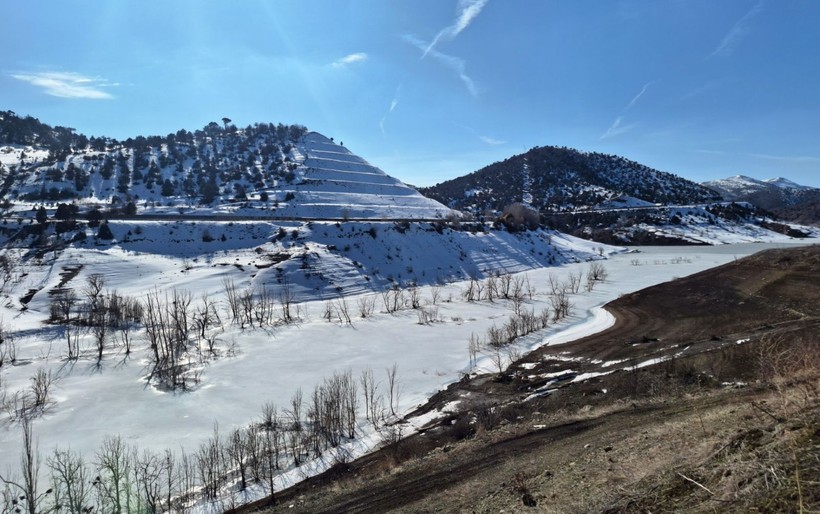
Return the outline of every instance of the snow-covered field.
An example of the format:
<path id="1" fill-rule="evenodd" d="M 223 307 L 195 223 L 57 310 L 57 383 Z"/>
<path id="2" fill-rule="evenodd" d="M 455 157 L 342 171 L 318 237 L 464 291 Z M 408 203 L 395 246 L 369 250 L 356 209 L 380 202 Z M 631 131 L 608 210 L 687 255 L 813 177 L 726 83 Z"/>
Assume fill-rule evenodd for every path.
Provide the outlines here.
<path id="1" fill-rule="evenodd" d="M 119 434 L 128 444 L 151 450 L 194 450 L 219 427 L 221 433 L 259 421 L 262 403 L 272 402 L 284 410 L 299 387 L 308 396 L 315 386 L 336 372 L 372 370 L 382 394 L 386 394 L 387 369 L 396 364 L 400 389 L 397 412 L 408 412 L 437 391 L 473 370 L 496 371 L 498 356 L 481 353 L 472 367 L 467 344 L 473 334 L 483 338 L 489 327 L 503 325 L 513 313 L 511 300 L 468 302 L 463 298 L 467 280 L 436 286 L 434 279 L 419 281 L 420 308 L 386 313 L 381 295 L 353 285 L 363 280 L 360 272 L 331 269 L 342 261 L 332 261 L 318 272 L 340 274 L 336 283 L 345 296 L 311 295 L 308 283 L 299 283 L 298 322 L 259 329 L 229 325 L 222 281 L 232 279 L 240 286 L 277 282 L 274 277 L 262 278 L 269 269 L 255 266 L 260 253 L 252 249 L 270 233 L 255 235 L 255 228 L 248 226 L 244 244 L 235 241 L 232 251 L 179 255 L 145 244 L 128 249 L 128 245 L 67 249 L 49 266 L 26 268 L 14 289 L 15 293 L 40 288 L 22 312 L 17 296 L 8 299 L 2 314 L 3 326 L 14 337 L 15 362 L 7 356 L 0 373 L 7 401 L 16 391 L 28 391 L 38 370 L 50 372 L 55 379 L 47 406 L 33 424 L 41 453 L 48 454 L 56 447 L 70 448 L 92 459 L 105 435 Z M 84 265 L 70 283 L 80 291 L 90 274 L 103 274 L 106 289 L 141 299 L 152 290 L 168 291 L 173 288 L 190 292 L 195 306 L 205 294 L 216 300 L 224 325 L 217 335 L 217 357 L 208 358 L 199 371 L 199 383 L 186 392 L 160 390 L 148 381 L 150 352 L 140 332 L 133 334 L 133 350 L 130 355 L 113 339 L 107 343 L 102 360 L 98 362 L 91 332 L 80 334 L 81 358 L 68 361 L 64 328 L 44 323 L 50 314 L 47 290 L 57 285 L 62 268 Z M 579 255 L 592 259 L 603 253 L 608 279 L 591 290 L 571 295 L 572 315 L 518 341 L 511 353 L 528 351 L 543 344 L 559 344 L 604 329 L 614 321 L 600 306 L 623 294 L 720 265 L 773 245 L 743 244 L 708 247 L 643 247 L 638 254 L 572 241 Z M 547 268 L 537 259 L 492 259 L 465 274 L 485 275 L 494 270 L 520 272 L 534 291 L 532 299 L 525 299 L 524 308 L 538 312 L 549 305 L 549 278 L 560 281 L 589 268 L 589 262 L 571 262 Z M 14 470 L 18 465 L 22 431 L 10 412 L 0 412 L 0 471 Z M 359 432 L 367 436 L 356 452 L 364 451 L 378 440 L 361 415 Z M 413 256 L 414 275 L 442 264 L 423 259 L 423 250 Z M 348 324 L 337 313 L 325 320 L 327 309 L 337 312 L 346 303 L 353 321 Z M 359 308 L 372 300 L 376 312 L 362 320 Z M 392 259 L 406 270 L 409 255 L 395 255 Z M 313 225 L 313 242 L 324 231 L 336 228 Z M 504 238 L 492 240 L 502 246 Z"/>

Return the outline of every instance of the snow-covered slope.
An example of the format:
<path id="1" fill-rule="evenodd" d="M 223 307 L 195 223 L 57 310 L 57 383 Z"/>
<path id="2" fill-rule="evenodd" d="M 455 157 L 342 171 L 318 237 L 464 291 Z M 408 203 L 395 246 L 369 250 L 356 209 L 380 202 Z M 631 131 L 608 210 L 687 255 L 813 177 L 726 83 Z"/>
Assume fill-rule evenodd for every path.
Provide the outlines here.
<path id="1" fill-rule="evenodd" d="M 781 177 L 776 177 L 778 178 L 767 179 L 763 181 L 767 183 L 785 189 L 803 190 L 814 189 L 810 186 L 806 186 L 798 184 L 788 179 Z"/>
<path id="2" fill-rule="evenodd" d="M 440 203 L 423 196 L 414 189 L 387 174 L 332 140 L 316 132 L 310 132 L 297 145 L 300 155 L 297 159 L 299 166 L 295 171 L 299 178 L 294 184 L 282 188 L 285 193 L 293 193 L 294 198 L 277 211 L 277 215 L 332 219 L 355 218 L 379 219 L 384 218 L 395 219 L 442 218 L 453 212 Z"/>

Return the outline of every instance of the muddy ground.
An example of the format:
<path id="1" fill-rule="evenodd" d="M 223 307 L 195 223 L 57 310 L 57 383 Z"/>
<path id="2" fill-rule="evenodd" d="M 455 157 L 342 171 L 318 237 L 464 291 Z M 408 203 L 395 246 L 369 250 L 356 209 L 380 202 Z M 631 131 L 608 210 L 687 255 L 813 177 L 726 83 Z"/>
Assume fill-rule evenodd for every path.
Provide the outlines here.
<path id="1" fill-rule="evenodd" d="M 820 246 L 771 250 L 696 275 L 626 295 L 606 306 L 618 320 L 612 329 L 571 343 L 539 349 L 510 367 L 503 375 L 467 378 L 436 395 L 420 412 L 460 399 L 460 411 L 435 422 L 420 433 L 351 463 L 339 464 L 326 473 L 247 508 L 243 512 L 681 512 L 784 512 L 820 509 L 820 340 Z M 580 373 L 609 373 L 579 382 Z M 637 367 L 651 359 L 667 359 L 655 365 Z"/>

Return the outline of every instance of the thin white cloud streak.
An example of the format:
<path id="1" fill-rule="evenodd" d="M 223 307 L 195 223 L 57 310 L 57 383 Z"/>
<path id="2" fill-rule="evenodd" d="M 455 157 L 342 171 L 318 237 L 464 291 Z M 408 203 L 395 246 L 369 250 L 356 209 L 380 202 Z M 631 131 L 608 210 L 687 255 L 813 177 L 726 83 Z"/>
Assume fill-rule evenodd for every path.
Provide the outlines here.
<path id="1" fill-rule="evenodd" d="M 394 96 L 391 102 L 387 112 L 382 118 L 379 123 L 380 128 L 383 135 L 385 134 L 385 129 L 384 127 L 387 120 L 391 113 L 396 109 L 399 104 L 400 97 L 403 84 L 399 84 L 396 89 Z"/>
<path id="2" fill-rule="evenodd" d="M 476 130 L 471 127 L 460 124 L 455 122 L 450 122 L 455 126 L 466 131 L 467 131 L 486 144 L 490 146 L 498 146 L 507 144 L 507 141 L 501 140 L 485 135 L 478 134 Z"/>
<path id="3" fill-rule="evenodd" d="M 724 84 L 725 80 L 714 80 L 708 82 L 703 85 L 692 90 L 681 97 L 681 101 L 686 101 L 704 94 L 716 89 L 720 87 Z"/>
<path id="4" fill-rule="evenodd" d="M 466 29 L 479 14 L 489 0 L 460 0 L 458 6 L 459 13 L 454 22 L 440 31 L 423 51 L 421 59 L 423 59 L 432 52 L 435 46 L 442 40 L 447 41 L 455 39 L 462 31 Z"/>
<path id="5" fill-rule="evenodd" d="M 696 150 L 692 150 L 692 152 L 701 154 L 712 155 L 726 155 L 725 151 L 716 150 L 704 149 L 694 149 Z"/>
<path id="6" fill-rule="evenodd" d="M 634 128 L 638 124 L 634 123 L 626 125 L 622 125 L 623 120 L 623 116 L 618 116 L 604 134 L 601 135 L 599 139 L 602 140 L 611 138 L 625 133 Z"/>
<path id="7" fill-rule="evenodd" d="M 369 57 L 367 53 L 362 52 L 358 52 L 347 55 L 333 62 L 331 65 L 336 68 L 342 68 L 353 64 L 360 63 L 367 61 Z"/>
<path id="8" fill-rule="evenodd" d="M 636 126 L 637 123 L 622 125 L 624 117 L 622 114 L 616 118 L 608 129 L 598 138 L 601 140 L 607 139 L 627 132 Z M 622 111 L 625 113 L 635 106 L 639 100 L 656 81 L 651 81 L 644 84 L 640 91 L 629 101 Z"/>
<path id="9" fill-rule="evenodd" d="M 766 154 L 750 154 L 750 156 L 755 158 L 779 162 L 795 164 L 813 164 L 820 163 L 820 157 L 810 156 L 782 156 Z"/>
<path id="10" fill-rule="evenodd" d="M 638 94 L 633 97 L 626 107 L 625 110 L 631 109 L 644 94 L 645 94 L 649 87 L 653 85 L 656 81 L 650 81 L 645 84 L 642 88 Z"/>
<path id="11" fill-rule="evenodd" d="M 491 146 L 498 146 L 503 145 L 507 143 L 507 141 L 500 140 L 487 136 L 486 136 L 480 135 L 482 136 L 478 136 L 480 140 L 487 144 Z"/>
<path id="12" fill-rule="evenodd" d="M 73 72 L 22 72 L 11 74 L 11 77 L 31 84 L 36 87 L 41 88 L 45 94 L 62 98 L 77 99 L 112 99 L 114 96 L 100 88 L 106 87 L 117 86 L 117 83 L 110 83 L 105 80 L 94 77 L 89 77 Z"/>
<path id="13" fill-rule="evenodd" d="M 763 11 L 764 0 L 759 0 L 747 13 L 736 22 L 709 56 L 712 57 L 730 57 L 735 50 L 742 41 L 751 31 L 749 24 L 752 19 Z"/>
<path id="14" fill-rule="evenodd" d="M 431 56 L 443 64 L 459 77 L 469 92 L 473 97 L 478 98 L 479 94 L 478 88 L 474 81 L 466 74 L 466 62 L 460 58 L 442 53 L 436 50 L 427 50 L 427 45 L 422 41 L 412 35 L 405 35 L 404 40 L 420 49 L 423 52 L 427 51 Z"/>

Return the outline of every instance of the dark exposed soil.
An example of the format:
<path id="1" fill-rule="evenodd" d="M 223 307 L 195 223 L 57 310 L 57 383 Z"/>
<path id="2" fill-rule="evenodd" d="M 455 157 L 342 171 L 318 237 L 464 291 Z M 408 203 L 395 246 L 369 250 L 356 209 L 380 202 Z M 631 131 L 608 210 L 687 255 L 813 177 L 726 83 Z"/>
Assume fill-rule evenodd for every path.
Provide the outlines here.
<path id="1" fill-rule="evenodd" d="M 467 378 L 434 396 L 422 412 L 459 399 L 461 412 L 439 421 L 417 435 L 282 492 L 244 511 L 267 508 L 264 512 L 660 512 L 683 511 L 778 512 L 820 508 L 820 415 L 817 403 L 820 396 L 820 246 L 766 251 L 721 267 L 624 296 L 606 306 L 617 318 L 611 330 L 560 346 L 540 348 L 514 365 L 503 376 Z M 557 382 L 549 394 L 522 401 L 548 382 L 541 375 L 566 369 L 570 357 L 574 374 L 602 370 L 601 361 L 619 361 L 615 372 L 578 383 Z M 649 359 L 676 356 L 662 363 L 638 369 L 631 367 Z"/>

